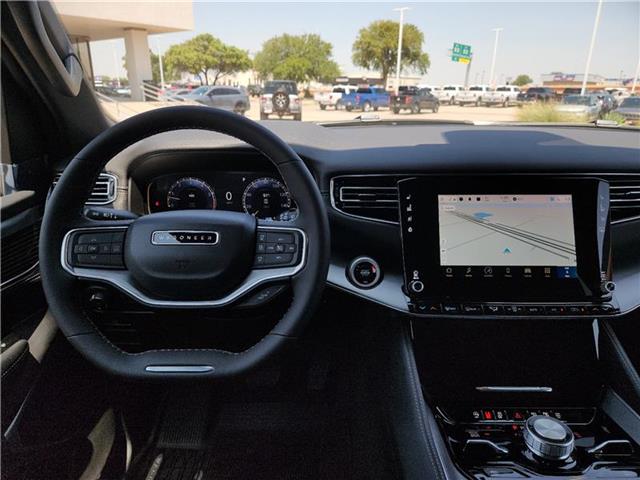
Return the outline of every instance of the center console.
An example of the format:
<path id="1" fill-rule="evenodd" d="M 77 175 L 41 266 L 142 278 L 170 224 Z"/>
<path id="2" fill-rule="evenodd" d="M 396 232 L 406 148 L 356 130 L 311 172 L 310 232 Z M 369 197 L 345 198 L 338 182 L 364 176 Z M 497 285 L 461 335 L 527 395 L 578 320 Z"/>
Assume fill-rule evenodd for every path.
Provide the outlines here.
<path id="1" fill-rule="evenodd" d="M 420 176 L 398 181 L 400 217 L 403 252 L 405 293 L 410 299 L 409 310 L 420 315 L 490 316 L 539 316 L 552 317 L 613 315 L 618 311 L 612 295 L 615 285 L 611 282 L 609 234 L 609 188 L 607 182 L 589 178 L 490 177 Z"/>
<path id="2" fill-rule="evenodd" d="M 640 478 L 640 458 L 635 449 L 633 440 L 604 413 L 594 408 L 557 408 L 507 407 L 495 408 L 485 407 L 463 410 L 437 408 L 436 417 L 455 458 L 462 470 L 474 479 L 503 478 L 557 478 L 566 476 L 572 478 Z"/>

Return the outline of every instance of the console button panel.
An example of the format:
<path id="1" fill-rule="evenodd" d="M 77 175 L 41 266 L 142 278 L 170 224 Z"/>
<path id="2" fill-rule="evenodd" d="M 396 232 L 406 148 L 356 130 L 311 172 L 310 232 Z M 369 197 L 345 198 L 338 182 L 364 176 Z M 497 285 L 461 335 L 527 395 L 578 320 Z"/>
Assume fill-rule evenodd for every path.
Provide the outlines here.
<path id="1" fill-rule="evenodd" d="M 596 408 L 509 406 L 448 407 L 438 406 L 436 410 L 436 418 L 457 464 L 472 479 L 510 478 L 558 478 L 566 476 L 572 478 L 640 478 L 640 450 L 635 442 L 608 417 Z M 559 461 L 546 461 L 534 455 L 525 444 L 523 436 L 524 423 L 528 418 L 541 415 L 562 421 L 573 433 L 575 446 L 569 458 Z"/>
<path id="2" fill-rule="evenodd" d="M 567 305 L 551 304 L 519 304 L 475 303 L 427 302 L 417 301 L 409 303 L 409 311 L 418 315 L 441 316 L 453 315 L 458 316 L 476 316 L 481 315 L 495 317 L 533 317 L 537 316 L 554 317 L 591 317 L 599 317 L 619 314 L 619 309 L 611 303 L 593 304 L 571 304 Z"/>

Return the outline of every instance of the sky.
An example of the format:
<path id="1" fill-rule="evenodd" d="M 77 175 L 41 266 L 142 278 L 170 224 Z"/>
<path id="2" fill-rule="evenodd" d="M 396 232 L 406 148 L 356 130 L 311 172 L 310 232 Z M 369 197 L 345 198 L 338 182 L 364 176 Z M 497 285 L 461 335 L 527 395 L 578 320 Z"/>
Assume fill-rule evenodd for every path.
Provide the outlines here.
<path id="1" fill-rule="evenodd" d="M 430 55 L 431 65 L 422 82 L 430 84 L 463 83 L 466 65 L 451 62 L 448 52 L 454 42 L 471 45 L 474 55 L 470 75 L 470 83 L 488 83 L 495 35 L 492 29 L 502 27 L 496 57 L 496 79 L 500 84 L 524 72 L 540 83 L 540 74 L 553 72 L 584 73 L 597 7 L 596 1 L 546 2 L 425 2 L 415 3 L 361 2 L 353 3 L 195 2 L 193 6 L 195 31 L 149 36 L 150 47 L 155 51 L 160 48 L 164 51 L 170 46 L 202 33 L 210 33 L 225 42 L 249 51 L 251 55 L 259 51 L 263 42 L 276 35 L 287 33 L 292 34 L 315 33 L 333 45 L 333 56 L 344 74 L 364 71 L 351 63 L 351 47 L 360 29 L 379 19 L 398 19 L 400 14 L 392 9 L 407 5 L 411 9 L 405 12 L 405 22 L 415 24 L 425 35 L 423 49 Z M 640 54 L 640 0 L 614 1 L 604 0 L 590 71 L 609 78 L 632 77 L 638 66 Z M 95 75 L 116 75 L 113 50 L 120 59 L 124 54 L 124 42 L 119 40 L 92 43 L 92 53 Z"/>

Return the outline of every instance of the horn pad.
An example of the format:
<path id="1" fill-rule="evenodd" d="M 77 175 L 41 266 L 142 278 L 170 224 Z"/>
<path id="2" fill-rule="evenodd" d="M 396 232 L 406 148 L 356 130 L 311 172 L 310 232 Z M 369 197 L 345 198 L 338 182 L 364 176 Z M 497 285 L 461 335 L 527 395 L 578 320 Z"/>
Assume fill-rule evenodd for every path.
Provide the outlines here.
<path id="1" fill-rule="evenodd" d="M 125 264 L 138 287 L 155 297 L 166 299 L 185 300 L 217 299 L 231 291 L 246 277 L 252 268 L 256 239 L 257 220 L 252 216 L 244 213 L 206 210 L 186 210 L 165 212 L 143 216 L 133 222 L 127 231 L 124 250 Z"/>

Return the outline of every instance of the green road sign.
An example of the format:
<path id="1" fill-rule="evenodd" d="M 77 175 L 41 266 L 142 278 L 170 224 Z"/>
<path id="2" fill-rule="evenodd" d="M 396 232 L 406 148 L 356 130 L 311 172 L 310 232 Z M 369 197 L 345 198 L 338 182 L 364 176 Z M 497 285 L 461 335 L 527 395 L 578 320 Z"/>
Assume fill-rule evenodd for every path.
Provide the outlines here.
<path id="1" fill-rule="evenodd" d="M 469 63 L 472 57 L 471 52 L 471 46 L 457 43 L 453 44 L 451 59 L 455 62 L 465 63 Z"/>

